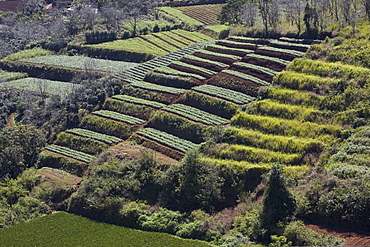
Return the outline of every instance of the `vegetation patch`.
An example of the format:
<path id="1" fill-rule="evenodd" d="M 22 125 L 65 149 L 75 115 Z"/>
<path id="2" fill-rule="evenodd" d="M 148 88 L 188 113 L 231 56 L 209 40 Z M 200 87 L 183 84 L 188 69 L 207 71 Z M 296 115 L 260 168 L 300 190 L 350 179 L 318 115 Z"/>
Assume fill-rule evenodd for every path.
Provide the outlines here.
<path id="1" fill-rule="evenodd" d="M 130 84 L 132 86 L 144 89 L 150 90 L 167 93 L 174 94 L 181 94 L 185 92 L 187 90 L 178 88 L 165 86 L 155 84 L 142 81 L 138 82 L 134 82 Z"/>
<path id="2" fill-rule="evenodd" d="M 113 99 L 107 99 L 104 104 L 103 107 L 104 110 L 107 110 L 120 113 L 131 116 L 141 119 L 146 120 L 150 119 L 151 117 L 154 113 L 154 109 L 151 108 L 144 105 L 140 105 L 119 100 Z"/>
<path id="3" fill-rule="evenodd" d="M 53 144 L 48 146 L 44 149 L 60 154 L 61 154 L 74 159 L 84 162 L 88 163 L 94 160 L 96 157 L 82 152 L 78 151 L 65 147 Z"/>
<path id="4" fill-rule="evenodd" d="M 15 80 L 25 78 L 29 76 L 25 73 L 15 72 L 10 72 L 2 70 L 0 70 L 0 82 Z"/>
<path id="5" fill-rule="evenodd" d="M 224 88 L 211 85 L 200 85 L 202 86 L 193 87 L 192 90 L 193 90 L 210 95 L 227 100 L 233 102 L 237 104 L 245 104 L 255 100 L 255 98 L 249 95 L 241 93 L 240 92 Z"/>
<path id="6" fill-rule="evenodd" d="M 191 78 L 186 78 L 173 75 L 168 75 L 154 72 L 150 72 L 145 75 L 145 76 L 144 80 L 151 83 L 158 84 L 165 86 L 169 86 L 172 87 L 189 89 L 194 86 L 200 84 L 199 81 L 195 80 Z"/>
<path id="7" fill-rule="evenodd" d="M 112 136 L 104 134 L 85 129 L 77 128 L 72 128 L 74 129 L 69 129 L 65 131 L 68 133 L 70 133 L 84 137 L 85 137 L 93 139 L 109 144 L 113 144 L 124 141 L 122 139 Z"/>

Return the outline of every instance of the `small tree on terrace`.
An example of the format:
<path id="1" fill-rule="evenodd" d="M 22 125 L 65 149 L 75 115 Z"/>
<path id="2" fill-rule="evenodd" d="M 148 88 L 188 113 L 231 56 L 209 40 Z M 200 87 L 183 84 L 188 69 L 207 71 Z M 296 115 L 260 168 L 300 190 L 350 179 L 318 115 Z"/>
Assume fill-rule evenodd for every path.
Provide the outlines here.
<path id="1" fill-rule="evenodd" d="M 288 190 L 284 176 L 282 167 L 279 165 L 274 165 L 271 169 L 266 186 L 263 199 L 263 208 L 261 216 L 262 227 L 267 230 L 268 236 L 277 233 L 278 226 L 277 226 L 279 222 L 286 222 L 294 214 L 296 207 L 296 202 L 292 194 Z"/>

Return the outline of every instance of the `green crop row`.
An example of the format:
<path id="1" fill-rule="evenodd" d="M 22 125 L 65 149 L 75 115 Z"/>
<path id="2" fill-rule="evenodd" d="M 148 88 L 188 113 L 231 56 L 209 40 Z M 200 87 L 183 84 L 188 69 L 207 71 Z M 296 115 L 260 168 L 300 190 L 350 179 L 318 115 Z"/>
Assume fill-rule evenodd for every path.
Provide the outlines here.
<path id="1" fill-rule="evenodd" d="M 217 66 L 223 68 L 225 68 L 229 66 L 229 65 L 219 62 L 214 61 L 207 59 L 202 58 L 192 55 L 185 55 L 183 58 L 190 60 L 199 62 L 208 64 Z"/>
<path id="2" fill-rule="evenodd" d="M 217 41 L 217 44 L 222 45 L 226 44 L 224 45 L 227 45 L 225 46 L 230 45 L 245 46 L 245 49 L 252 49 L 254 50 L 261 46 L 262 45 L 259 45 L 251 43 L 241 42 L 230 40 L 221 40 Z"/>
<path id="3" fill-rule="evenodd" d="M 172 62 L 172 64 L 180 66 L 194 70 L 202 72 L 211 76 L 216 74 L 219 73 L 211 70 L 210 70 L 197 66 L 183 62 L 179 61 L 176 61 Z"/>
<path id="4" fill-rule="evenodd" d="M 269 171 L 271 166 L 271 164 L 256 163 L 252 163 L 245 161 L 225 160 L 207 157 L 202 157 L 201 160 L 202 162 L 214 165 L 215 166 L 222 166 L 230 168 L 234 173 L 239 175 L 243 174 L 247 174 L 251 172 L 253 170 L 260 170 L 260 175 Z"/>
<path id="5" fill-rule="evenodd" d="M 85 129 L 79 128 L 72 128 L 74 129 L 69 129 L 65 131 L 68 133 L 70 133 L 84 137 L 85 137 L 93 139 L 109 144 L 113 144 L 124 141 L 120 138 L 116 137 L 100 133 Z"/>
<path id="6" fill-rule="evenodd" d="M 183 36 L 181 36 L 177 33 L 174 32 L 177 30 L 172 30 L 169 32 L 161 32 L 155 35 L 161 35 L 162 38 L 168 37 L 169 42 L 171 40 L 175 40 L 182 43 L 186 44 L 187 46 L 192 44 L 196 42 L 197 41 L 193 41 L 190 39 L 186 38 Z"/>
<path id="7" fill-rule="evenodd" d="M 81 69 L 88 70 L 100 71 L 111 72 L 120 72 L 134 67 L 138 65 L 137 63 L 118 61 L 103 59 L 91 58 L 83 56 L 77 56 L 55 55 L 49 55 L 47 56 L 42 56 L 25 59 L 20 60 L 22 61 L 50 65 L 65 67 Z"/>
<path id="8" fill-rule="evenodd" d="M 66 97 L 77 89 L 82 87 L 80 86 L 82 85 L 65 82 L 48 80 L 46 79 L 33 78 L 29 77 L 27 78 L 19 79 L 11 81 L 1 83 L 0 88 L 11 88 L 28 91 L 34 92 L 40 94 L 45 94 L 58 95 L 62 97 Z"/>
<path id="9" fill-rule="evenodd" d="M 185 153 L 192 149 L 196 148 L 198 146 L 197 145 L 190 141 L 186 140 L 183 139 L 173 135 L 156 129 L 150 128 L 143 128 L 145 129 L 140 129 L 137 133 L 143 136 L 153 140 L 170 147 L 181 151 Z"/>
<path id="10" fill-rule="evenodd" d="M 107 149 L 108 149 L 108 145 L 102 142 L 93 139 L 87 138 L 64 132 L 62 132 L 58 134 L 57 138 L 54 143 L 55 144 L 61 146 L 67 147 L 71 149 L 92 155 L 96 155 L 102 152 Z"/>
<path id="11" fill-rule="evenodd" d="M 208 84 L 223 88 L 228 89 L 242 93 L 250 96 L 253 98 L 258 96 L 259 87 L 253 86 L 252 87 L 251 82 L 250 82 L 243 80 L 238 77 L 231 77 L 226 74 L 224 74 L 220 73 L 220 74 L 214 76 L 207 81 L 207 85 Z"/>
<path id="12" fill-rule="evenodd" d="M 145 76 L 144 81 L 160 85 L 173 87 L 180 88 L 190 89 L 190 88 L 199 84 L 194 79 L 190 78 L 186 78 L 173 75 L 169 75 L 153 72 L 147 72 Z"/>
<path id="13" fill-rule="evenodd" d="M 196 74 L 185 72 L 180 71 L 172 68 L 166 67 L 159 67 L 161 68 L 157 68 L 153 71 L 165 74 L 177 76 L 192 77 L 196 79 L 203 80 L 207 79 L 206 78 L 202 76 Z"/>
<path id="14" fill-rule="evenodd" d="M 179 39 L 174 37 L 176 35 L 169 35 L 172 33 L 168 32 L 160 32 L 158 33 L 152 33 L 152 35 L 158 38 L 165 40 L 169 43 L 176 47 L 178 47 L 182 49 L 193 43 L 188 40 L 185 43 L 184 40 Z"/>
<path id="15" fill-rule="evenodd" d="M 278 101 L 282 103 L 296 105 L 301 105 L 311 107 L 318 107 L 321 103 L 325 97 L 302 91 L 294 90 L 285 88 L 277 87 L 271 87 L 267 89 L 267 92 L 268 98 Z"/>
<path id="16" fill-rule="evenodd" d="M 286 87 L 291 89 L 312 91 L 316 93 L 324 94 L 328 93 L 330 88 L 336 88 L 339 86 L 340 80 L 332 78 L 327 78 L 314 75 L 307 74 L 290 71 L 284 71 L 279 73 L 275 76 L 273 80 L 273 84 L 282 85 L 280 86 Z"/>
<path id="17" fill-rule="evenodd" d="M 125 122 L 125 123 L 133 125 L 138 124 L 143 124 L 147 121 L 141 119 L 124 114 L 118 113 L 113 111 L 105 110 L 100 110 L 98 111 L 94 111 L 93 114 L 96 115 L 113 119 L 114 120 Z"/>
<path id="18" fill-rule="evenodd" d="M 0 70 L 0 82 L 7 81 L 15 80 L 25 78 L 29 76 L 25 73 L 15 72 L 10 72 L 2 70 Z"/>
<path id="19" fill-rule="evenodd" d="M 362 67 L 350 65 L 343 64 L 339 62 L 331 63 L 321 61 L 317 61 L 308 59 L 296 59 L 289 65 L 289 69 L 299 72 L 304 73 L 308 73 L 324 77 L 331 77 L 340 78 L 344 80 L 350 80 L 355 79 L 361 86 L 370 81 L 370 69 Z"/>
<path id="20" fill-rule="evenodd" d="M 166 106 L 165 104 L 154 101 L 147 100 L 131 96 L 127 95 L 116 95 L 111 97 L 114 99 L 115 99 L 131 103 L 148 106 L 150 107 L 157 108 L 157 109 L 162 108 Z"/>
<path id="21" fill-rule="evenodd" d="M 288 42 L 292 42 L 303 43 L 307 44 L 316 43 L 321 43 L 322 41 L 323 40 L 313 39 L 298 39 L 285 37 L 281 37 L 280 40 Z"/>
<path id="22" fill-rule="evenodd" d="M 249 53 L 253 53 L 255 51 L 247 49 L 233 48 L 228 47 L 220 45 L 212 44 L 210 45 L 208 45 L 207 48 L 210 47 L 208 48 L 213 48 L 225 51 L 232 51 L 230 52 L 236 51 L 241 53 L 245 53 L 243 54 L 245 55 Z"/>
<path id="23" fill-rule="evenodd" d="M 154 110 L 151 108 L 144 105 L 138 105 L 135 103 L 131 103 L 119 100 L 113 99 L 107 99 L 104 104 L 103 107 L 104 110 L 108 110 L 128 115 L 135 117 L 146 120 L 150 119 L 153 114 L 154 114 Z"/>
<path id="24" fill-rule="evenodd" d="M 172 16 L 177 18 L 181 21 L 185 23 L 187 23 L 192 26 L 197 27 L 203 26 L 203 23 L 200 22 L 184 14 L 179 10 L 169 7 L 158 7 L 158 9 Z"/>
<path id="25" fill-rule="evenodd" d="M 302 44 L 286 42 L 281 41 L 277 40 L 271 40 L 270 43 L 271 44 L 285 46 L 292 47 L 292 49 L 296 48 L 309 49 L 310 47 L 310 45 L 306 44 Z"/>
<path id="26" fill-rule="evenodd" d="M 144 35 L 140 37 L 142 38 L 157 46 L 161 47 L 161 49 L 166 50 L 170 52 L 173 52 L 177 50 L 182 47 L 176 47 L 165 41 L 155 36 L 155 34 L 151 34 L 147 35 Z"/>
<path id="27" fill-rule="evenodd" d="M 249 111 L 257 114 L 270 116 L 283 118 L 288 119 L 293 119 L 297 120 L 314 122 L 319 121 L 326 117 L 326 113 L 322 111 L 309 108 L 303 106 L 283 104 L 269 99 L 264 100 L 256 101 L 250 106 Z"/>
<path id="28" fill-rule="evenodd" d="M 192 106 L 197 108 L 228 119 L 235 115 L 238 110 L 238 106 L 233 103 L 220 99 L 213 97 L 208 96 L 204 94 L 199 93 L 192 91 L 187 91 L 181 98 L 180 103 L 181 103 Z"/>
<path id="29" fill-rule="evenodd" d="M 239 161 L 245 161 L 253 163 L 276 163 L 292 165 L 296 165 L 301 164 L 302 160 L 302 155 L 293 153 L 294 154 L 288 154 L 280 152 L 271 151 L 271 150 L 252 147 L 248 146 L 233 144 L 234 145 L 226 144 L 218 144 L 217 148 L 212 148 L 210 152 L 206 152 L 206 154 L 222 159 L 229 159 Z"/>
<path id="30" fill-rule="evenodd" d="M 199 32 L 191 32 L 180 29 L 176 29 L 178 30 L 172 30 L 171 32 L 176 34 L 180 36 L 182 36 L 195 41 L 195 42 L 210 41 L 214 39 L 206 35 Z"/>
<path id="31" fill-rule="evenodd" d="M 53 152 L 61 154 L 74 159 L 82 161 L 88 163 L 94 160 L 96 157 L 82 152 L 78 151 L 65 147 L 53 144 L 45 147 L 45 149 Z"/>
<path id="32" fill-rule="evenodd" d="M 204 141 L 205 132 L 211 127 L 197 123 L 173 114 L 162 111 L 157 111 L 154 116 L 148 124 L 148 126 L 153 128 L 158 129 L 177 136 L 184 139 L 189 140 L 195 143 L 200 143 Z"/>
<path id="33" fill-rule="evenodd" d="M 230 36 L 229 39 L 238 41 L 247 42 L 251 42 L 259 44 L 263 44 L 265 45 L 270 43 L 271 39 L 255 38 L 250 37 L 236 36 Z"/>
<path id="34" fill-rule="evenodd" d="M 210 125 L 221 125 L 226 124 L 230 121 L 229 120 L 209 113 L 205 111 L 200 110 L 194 107 L 189 106 L 182 104 L 175 104 L 164 107 L 164 110 L 174 113 L 189 119 L 197 122 L 201 122 Z"/>
<path id="35" fill-rule="evenodd" d="M 249 95 L 232 90 L 224 88 L 211 85 L 200 85 L 202 86 L 193 87 L 192 89 L 196 91 L 221 98 L 238 104 L 245 104 L 255 100 L 255 98 Z"/>
<path id="36" fill-rule="evenodd" d="M 168 93 L 175 94 L 181 94 L 185 92 L 187 90 L 183 89 L 177 88 L 165 86 L 155 84 L 141 81 L 139 82 L 134 82 L 129 85 L 131 85 L 135 87 L 143 88 L 144 89 L 156 91 Z"/>
<path id="37" fill-rule="evenodd" d="M 83 118 L 83 119 L 80 125 L 81 128 L 83 128 L 95 131 L 101 133 L 118 137 L 124 139 L 128 138 L 135 129 L 131 126 L 119 121 L 112 120 L 94 115 L 88 115 Z"/>
<path id="38" fill-rule="evenodd" d="M 51 55 L 55 53 L 54 52 L 40 48 L 34 48 L 32 49 L 22 50 L 18 52 L 11 54 L 3 58 L 3 60 L 12 61 L 17 61 L 23 59 L 31 58 L 35 57 Z"/>
<path id="39" fill-rule="evenodd" d="M 68 173 L 76 175 L 81 177 L 83 176 L 85 171 L 87 170 L 88 166 L 85 162 L 75 159 L 72 158 L 59 153 L 53 152 L 46 149 L 39 154 L 39 159 L 38 163 L 39 167 L 50 167 L 60 169 L 68 172 Z M 14 239 L 14 234 L 13 237 Z"/>
<path id="40" fill-rule="evenodd" d="M 274 52 L 283 53 L 296 56 L 299 57 L 301 57 L 305 55 L 305 52 L 302 52 L 294 50 L 278 48 L 265 46 L 263 46 L 259 48 L 259 50 L 270 51 Z"/>
<path id="41" fill-rule="evenodd" d="M 324 139 L 328 135 L 336 137 L 340 136 L 342 130 L 342 126 L 328 125 L 323 125 L 315 123 L 309 122 L 302 122 L 295 120 L 289 120 L 278 118 L 265 116 L 261 116 L 249 114 L 242 112 L 233 117 L 231 120 L 231 124 L 235 126 L 250 128 L 256 130 L 261 131 L 265 133 L 272 134 L 292 136 L 306 137 L 311 138 Z"/>
<path id="42" fill-rule="evenodd" d="M 231 127 L 225 130 L 225 138 L 227 142 L 251 146 L 264 149 L 268 149 L 281 152 L 288 153 L 299 153 L 303 154 L 308 153 L 318 153 L 324 150 L 324 146 L 323 142 L 316 140 L 302 138 L 281 136 L 268 134 L 264 134 L 260 132 L 252 130 L 241 129 L 233 127 Z"/>
<path id="43" fill-rule="evenodd" d="M 253 54 L 247 54 L 246 57 L 251 57 L 259 59 L 262 59 L 278 63 L 285 65 L 287 65 L 291 62 L 290 61 L 284 60 L 279 58 L 257 54 L 251 53 Z"/>
<path id="44" fill-rule="evenodd" d="M 226 54 L 210 51 L 203 49 L 199 50 L 198 50 L 194 53 L 197 53 L 213 56 L 217 57 L 226 58 L 234 60 L 241 60 L 242 58 L 242 57 L 234 55 Z"/>
<path id="45" fill-rule="evenodd" d="M 271 69 L 264 67 L 248 63 L 242 62 L 237 62 L 232 65 L 235 65 L 244 68 L 248 69 L 252 69 L 267 74 L 271 76 L 274 76 L 277 72 Z"/>
<path id="46" fill-rule="evenodd" d="M 264 80 L 258 78 L 251 75 L 250 75 L 240 72 L 232 70 L 223 70 L 222 72 L 230 75 L 235 76 L 242 79 L 247 80 L 254 83 L 258 85 L 265 86 L 271 85 L 270 84 L 270 83 Z"/>

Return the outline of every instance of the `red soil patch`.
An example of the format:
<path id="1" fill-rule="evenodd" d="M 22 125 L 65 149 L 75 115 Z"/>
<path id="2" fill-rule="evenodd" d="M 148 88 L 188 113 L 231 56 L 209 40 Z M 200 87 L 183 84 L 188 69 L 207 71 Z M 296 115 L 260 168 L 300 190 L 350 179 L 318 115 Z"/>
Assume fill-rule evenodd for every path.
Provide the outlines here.
<path id="1" fill-rule="evenodd" d="M 268 56 L 275 57 L 286 60 L 291 61 L 296 58 L 297 58 L 297 56 L 290 54 L 280 52 L 276 52 L 272 51 L 262 50 L 259 49 L 254 52 L 257 54 Z"/>
<path id="2" fill-rule="evenodd" d="M 9 12 L 19 12 L 21 11 L 23 6 L 22 1 L 0 1 L 0 11 Z"/>
<path id="3" fill-rule="evenodd" d="M 267 74 L 261 71 L 249 68 L 245 68 L 241 66 L 235 65 L 235 64 L 231 66 L 230 69 L 233 70 L 241 72 L 245 74 L 248 74 L 271 83 L 272 81 L 273 76 Z"/>
<path id="4" fill-rule="evenodd" d="M 213 75 L 211 75 L 207 74 L 207 73 L 190 68 L 189 68 L 182 66 L 174 64 L 170 64 L 168 67 L 181 71 L 189 73 L 191 73 L 195 74 L 200 75 L 208 79 L 209 78 Z"/>
<path id="5" fill-rule="evenodd" d="M 370 232 L 359 232 L 351 231 L 347 229 L 336 228 L 332 228 L 308 224 L 310 225 L 306 225 L 307 228 L 314 230 L 314 231 L 322 234 L 334 236 L 336 237 L 345 239 L 344 246 L 370 246 Z"/>
<path id="6" fill-rule="evenodd" d="M 201 58 L 208 59 L 214 61 L 221 62 L 226 64 L 230 64 L 229 65 L 237 61 L 230 58 L 219 57 L 217 56 L 204 54 L 195 52 L 193 55 L 194 55 Z"/>
<path id="7" fill-rule="evenodd" d="M 184 58 L 183 57 L 180 61 L 197 66 L 205 68 L 213 71 L 220 72 L 222 70 L 228 68 L 226 67 L 222 67 L 212 64 L 207 63 Z"/>
<path id="8" fill-rule="evenodd" d="M 258 58 L 250 57 L 247 56 L 242 59 L 242 62 L 244 62 L 260 66 L 268 68 L 276 71 L 279 72 L 285 69 L 286 67 L 286 65 L 276 62 L 269 60 L 262 59 Z"/>

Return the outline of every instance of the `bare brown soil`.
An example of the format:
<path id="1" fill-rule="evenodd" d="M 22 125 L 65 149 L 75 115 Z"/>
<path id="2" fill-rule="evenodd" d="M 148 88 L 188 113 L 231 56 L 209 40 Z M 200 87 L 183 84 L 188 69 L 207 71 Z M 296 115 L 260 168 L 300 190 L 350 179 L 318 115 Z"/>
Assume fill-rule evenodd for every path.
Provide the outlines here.
<path id="1" fill-rule="evenodd" d="M 266 81 L 268 82 L 272 82 L 272 80 L 273 76 L 267 74 L 261 71 L 249 68 L 245 68 L 241 66 L 236 65 L 232 65 L 230 68 L 231 70 L 235 70 L 241 72 L 245 74 L 248 74 L 256 77 Z"/>
<path id="2" fill-rule="evenodd" d="M 177 70 L 189 73 L 191 73 L 195 74 L 200 75 L 208 79 L 209 78 L 212 76 L 208 74 L 201 71 L 196 70 L 191 68 L 189 68 L 182 66 L 174 64 L 170 64 L 169 67 Z"/>
<path id="3" fill-rule="evenodd" d="M 276 71 L 279 72 L 285 69 L 286 67 L 286 65 L 282 64 L 269 60 L 262 59 L 251 57 L 246 56 L 241 60 L 244 62 L 260 66 L 268 68 Z"/>
<path id="4" fill-rule="evenodd" d="M 22 1 L 0 1 L 0 11 L 9 12 L 20 12 L 23 6 Z"/>
<path id="5" fill-rule="evenodd" d="M 370 232 L 358 232 L 352 231 L 348 229 L 337 228 L 333 228 L 310 224 L 305 226 L 308 228 L 314 230 L 314 231 L 319 233 L 333 236 L 345 239 L 343 246 L 370 246 Z"/>
<path id="6" fill-rule="evenodd" d="M 222 70 L 227 68 L 224 68 L 217 66 L 216 65 L 204 62 L 192 60 L 184 58 L 182 58 L 181 61 L 184 62 L 197 66 L 205 68 L 213 71 L 220 72 Z"/>

